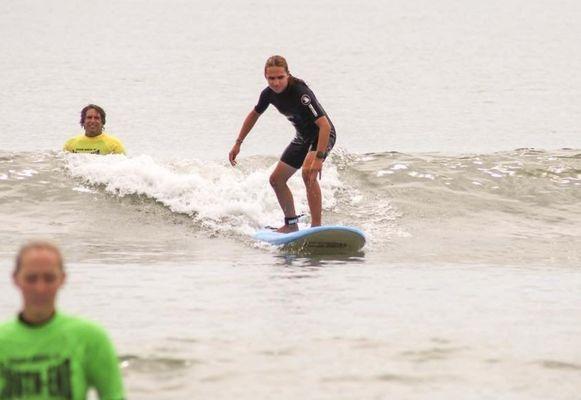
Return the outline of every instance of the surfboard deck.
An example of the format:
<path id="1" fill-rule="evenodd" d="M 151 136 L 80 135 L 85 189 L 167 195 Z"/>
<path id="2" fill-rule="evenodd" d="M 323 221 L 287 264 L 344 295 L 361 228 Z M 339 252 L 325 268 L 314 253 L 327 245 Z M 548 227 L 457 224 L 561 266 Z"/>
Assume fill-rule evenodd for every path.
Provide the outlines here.
<path id="1" fill-rule="evenodd" d="M 289 233 L 280 233 L 270 230 L 263 230 L 259 231 L 254 235 L 254 239 L 285 248 L 308 251 L 357 251 L 364 247 L 366 241 L 364 233 L 359 229 L 354 227 L 334 225 L 329 225 L 302 229 L 298 231 Z"/>

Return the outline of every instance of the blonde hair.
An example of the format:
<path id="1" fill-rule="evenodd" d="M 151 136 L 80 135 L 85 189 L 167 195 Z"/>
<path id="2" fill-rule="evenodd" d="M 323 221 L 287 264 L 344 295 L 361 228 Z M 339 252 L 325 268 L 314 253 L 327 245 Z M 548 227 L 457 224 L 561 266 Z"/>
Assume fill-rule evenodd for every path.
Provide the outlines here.
<path id="1" fill-rule="evenodd" d="M 266 76 L 267 68 L 272 67 L 282 67 L 289 76 L 288 80 L 288 84 L 291 85 L 295 84 L 296 82 L 305 83 L 304 81 L 292 75 L 289 71 L 288 64 L 285 58 L 279 55 L 273 55 L 267 59 L 264 69 L 264 73 Z"/>
<path id="2" fill-rule="evenodd" d="M 290 75 L 288 64 L 285 58 L 279 55 L 273 55 L 267 59 L 266 64 L 265 62 L 264 72 L 266 75 L 267 68 L 272 67 L 280 67 L 284 68 L 285 72 Z"/>
<path id="3" fill-rule="evenodd" d="M 13 274 L 17 274 L 20 269 L 22 264 L 22 260 L 25 254 L 33 250 L 46 250 L 52 252 L 58 256 L 59 262 L 60 271 L 64 271 L 64 261 L 61 253 L 58 247 L 54 244 L 48 241 L 40 240 L 34 240 L 36 241 L 31 241 L 23 245 L 20 249 L 15 259 L 15 265 Z"/>

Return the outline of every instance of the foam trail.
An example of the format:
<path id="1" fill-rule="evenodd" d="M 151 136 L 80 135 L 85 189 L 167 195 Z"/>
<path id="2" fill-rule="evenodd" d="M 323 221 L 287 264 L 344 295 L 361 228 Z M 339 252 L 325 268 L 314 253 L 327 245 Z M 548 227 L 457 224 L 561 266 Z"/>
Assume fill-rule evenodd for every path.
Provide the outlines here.
<path id="1" fill-rule="evenodd" d="M 91 185 L 102 185 L 107 192 L 120 196 L 133 195 L 144 195 L 159 202 L 175 212 L 189 215 L 204 228 L 216 232 L 250 235 L 266 224 L 276 225 L 281 223 L 282 213 L 273 192 L 267 180 L 276 163 L 271 161 L 261 166 L 252 163 L 252 169 L 244 168 L 234 168 L 223 163 L 192 160 L 176 161 L 164 164 L 147 155 L 132 157 L 113 155 L 96 157 L 89 155 L 74 154 L 65 156 L 65 165 L 71 175 Z M 325 167 L 324 178 L 321 182 L 325 210 L 334 207 L 335 203 L 333 192 L 341 186 L 336 168 L 329 162 Z M 297 210 L 308 210 L 306 195 L 300 174 L 299 172 L 288 182 L 294 195 Z"/>

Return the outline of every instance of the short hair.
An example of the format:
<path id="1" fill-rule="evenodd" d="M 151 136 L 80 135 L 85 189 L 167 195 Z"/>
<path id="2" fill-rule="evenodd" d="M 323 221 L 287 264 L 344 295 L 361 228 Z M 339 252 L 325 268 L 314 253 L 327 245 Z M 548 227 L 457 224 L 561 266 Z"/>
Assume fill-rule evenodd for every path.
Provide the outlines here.
<path id="1" fill-rule="evenodd" d="M 35 240 L 22 245 L 15 259 L 15 265 L 13 274 L 17 274 L 21 268 L 22 262 L 23 257 L 29 252 L 33 250 L 46 250 L 52 252 L 57 255 L 59 261 L 59 265 L 60 269 L 64 272 L 64 261 L 61 253 L 58 247 L 54 244 L 48 241 L 40 240 Z"/>
<path id="2" fill-rule="evenodd" d="M 81 111 L 81 115 L 80 124 L 82 126 L 84 126 L 85 119 L 87 114 L 88 110 L 93 109 L 97 111 L 100 114 L 102 123 L 104 126 L 106 122 L 106 114 L 104 110 L 104 109 L 97 105 L 93 104 L 88 104 L 88 105 L 84 107 Z"/>

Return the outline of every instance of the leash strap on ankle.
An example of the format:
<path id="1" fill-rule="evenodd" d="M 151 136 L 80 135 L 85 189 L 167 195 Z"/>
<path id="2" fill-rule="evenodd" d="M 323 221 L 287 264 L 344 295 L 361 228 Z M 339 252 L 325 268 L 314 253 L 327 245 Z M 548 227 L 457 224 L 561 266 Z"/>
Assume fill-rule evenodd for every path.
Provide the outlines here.
<path id="1" fill-rule="evenodd" d="M 296 225 L 298 222 L 300 216 L 295 216 L 291 217 L 285 217 L 285 225 Z"/>

